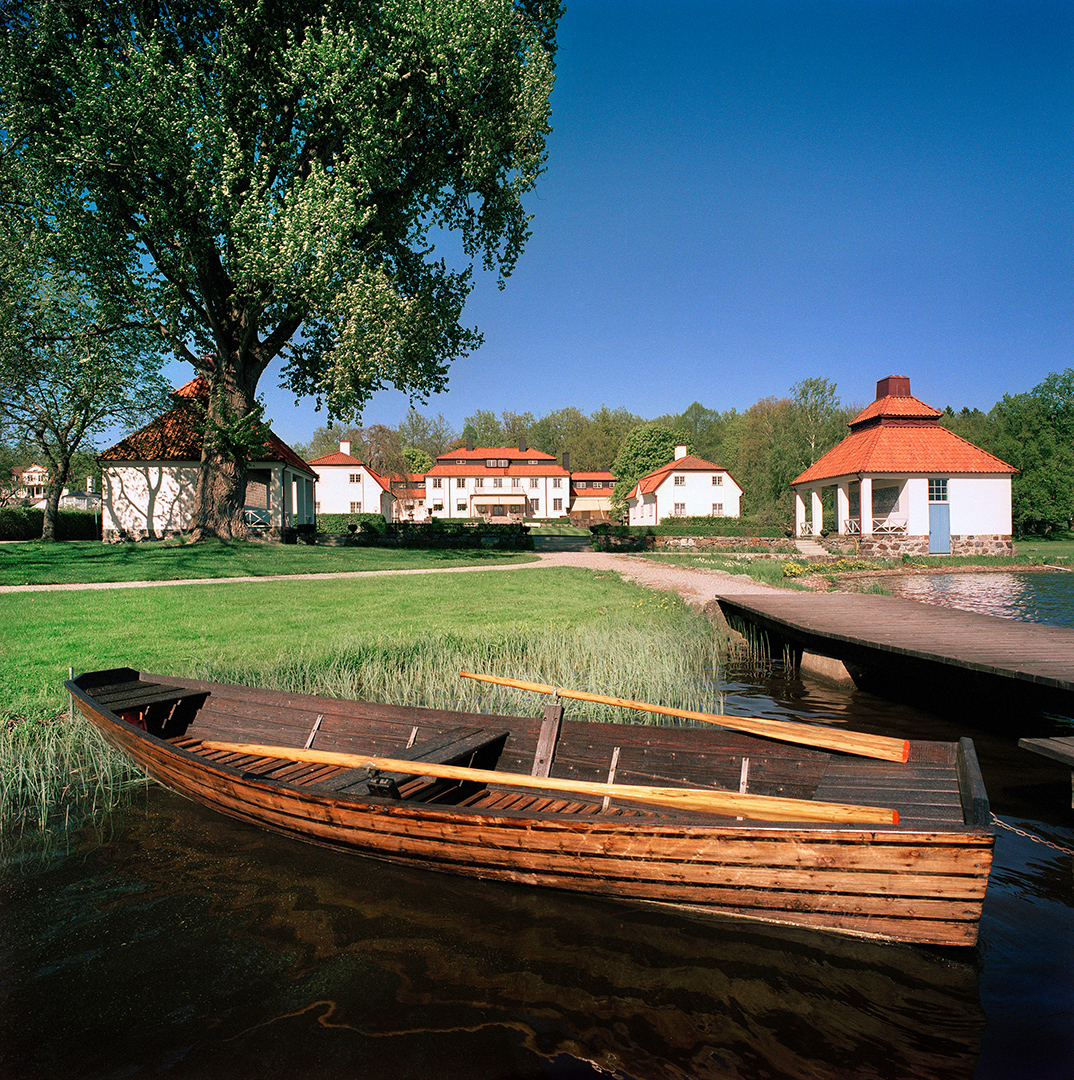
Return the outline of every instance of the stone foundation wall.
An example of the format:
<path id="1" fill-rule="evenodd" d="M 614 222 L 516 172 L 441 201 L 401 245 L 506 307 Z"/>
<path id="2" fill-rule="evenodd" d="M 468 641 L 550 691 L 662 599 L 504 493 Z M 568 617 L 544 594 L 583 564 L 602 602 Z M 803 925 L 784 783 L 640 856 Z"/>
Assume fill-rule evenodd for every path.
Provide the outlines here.
<path id="1" fill-rule="evenodd" d="M 653 551 L 679 551 L 686 549 L 713 551 L 734 551 L 748 548 L 765 550 L 777 553 L 794 554 L 796 550 L 793 541 L 782 538 L 765 537 L 699 536 L 654 536 L 649 538 L 652 542 L 651 546 Z"/>
<path id="2" fill-rule="evenodd" d="M 929 556 L 929 536 L 887 535 L 874 534 L 870 537 L 863 537 L 851 541 L 855 546 L 857 556 L 864 558 L 892 559 L 904 556 Z M 950 554 L 958 556 L 986 556 L 1013 557 L 1014 551 L 1011 535 L 992 534 L 958 535 L 952 534 Z M 825 546 L 829 551 L 836 550 L 830 541 L 825 541 Z"/>
<path id="3" fill-rule="evenodd" d="M 982 555 L 991 556 L 1011 557 L 1015 554 L 1011 535 L 993 534 L 980 534 L 976 535 L 951 535 L 952 554 L 963 556 Z"/>

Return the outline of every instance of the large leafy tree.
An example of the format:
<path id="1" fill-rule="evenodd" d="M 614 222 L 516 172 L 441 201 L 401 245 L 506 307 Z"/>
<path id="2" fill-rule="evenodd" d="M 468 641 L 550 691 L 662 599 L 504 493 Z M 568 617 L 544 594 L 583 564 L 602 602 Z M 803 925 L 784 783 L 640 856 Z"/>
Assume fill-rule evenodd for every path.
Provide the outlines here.
<path id="1" fill-rule="evenodd" d="M 1074 511 L 1074 445 L 1064 435 L 1063 421 L 1046 388 L 1037 387 L 1030 393 L 1004 395 L 989 413 L 990 439 L 986 449 L 1020 470 L 1012 482 L 1012 516 L 1016 532 L 1049 531 L 1056 526 L 1069 527 L 1070 516 Z"/>
<path id="2" fill-rule="evenodd" d="M 243 534 L 242 509 L 259 381 L 271 361 L 286 349 L 285 384 L 299 394 L 313 394 L 331 417 L 353 422 L 374 390 L 392 384 L 418 399 L 445 386 L 448 362 L 480 345 L 480 335 L 460 322 L 476 261 L 504 281 L 529 238 L 522 198 L 533 186 L 544 165 L 560 0 L 68 0 L 29 0 L 9 10 L 0 27 L 0 140 L 6 161 L 17 163 L 27 188 L 24 202 L 60 236 L 103 238 L 118 285 L 177 352 L 208 378 L 211 390 L 194 536 Z M 460 237 L 461 269 L 433 257 L 433 241 L 449 231 Z"/>
<path id="3" fill-rule="evenodd" d="M 675 459 L 675 450 L 678 445 L 686 445 L 689 452 L 694 450 L 687 434 L 654 422 L 639 427 L 629 432 L 624 439 L 611 468 L 616 480 L 611 500 L 613 508 L 618 511 L 626 509 L 629 492 L 641 477 Z"/>
<path id="4" fill-rule="evenodd" d="M 169 386 L 160 374 L 159 339 L 152 337 L 136 312 L 130 312 L 106 281 L 93 288 L 82 271 L 83 250 L 57 244 L 55 236 L 36 228 L 16 228 L 8 218 L 0 228 L 0 424 L 5 432 L 49 470 L 41 539 L 55 540 L 59 501 L 75 465 L 85 475 L 94 438 L 114 426 L 131 427 L 170 407 Z"/>

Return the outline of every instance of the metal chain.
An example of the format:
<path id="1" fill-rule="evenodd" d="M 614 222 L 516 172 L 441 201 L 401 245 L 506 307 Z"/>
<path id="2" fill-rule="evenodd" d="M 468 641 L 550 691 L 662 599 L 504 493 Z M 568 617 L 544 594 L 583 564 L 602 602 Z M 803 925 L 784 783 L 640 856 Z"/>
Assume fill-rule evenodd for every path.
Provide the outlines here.
<path id="1" fill-rule="evenodd" d="M 1074 850 L 1044 839 L 1013 825 L 1003 821 L 993 812 L 991 818 L 993 824 L 1006 829 L 1032 841 L 1049 847 L 1062 853 L 1074 856 Z"/>

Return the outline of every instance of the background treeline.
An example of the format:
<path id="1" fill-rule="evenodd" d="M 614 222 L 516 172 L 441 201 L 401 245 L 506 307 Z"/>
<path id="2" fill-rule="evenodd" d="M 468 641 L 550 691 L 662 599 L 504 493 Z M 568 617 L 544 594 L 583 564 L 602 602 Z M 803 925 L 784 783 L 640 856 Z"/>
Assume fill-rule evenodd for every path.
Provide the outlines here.
<path id="1" fill-rule="evenodd" d="M 441 414 L 431 418 L 412 410 L 396 429 L 377 424 L 367 428 L 318 428 L 308 444 L 294 446 L 307 460 L 335 451 L 341 438 L 351 440 L 353 454 L 381 473 L 426 472 L 436 457 L 472 438 L 474 446 L 516 446 L 522 444 L 560 458 L 568 452 L 572 471 L 614 470 L 630 434 L 646 426 L 671 431 L 674 441 L 685 442 L 696 455 L 726 468 L 744 489 L 743 514 L 762 524 L 788 527 L 794 518 L 790 481 L 847 435 L 847 424 L 867 403 L 840 401 L 834 381 L 812 377 L 794 385 L 785 397 L 766 397 L 744 411 L 723 411 L 695 402 L 679 413 L 645 418 L 623 409 L 604 406 L 589 414 L 570 406 L 536 418 L 531 412 L 476 410 L 457 432 Z M 1016 532 L 1047 532 L 1055 528 L 1069 528 L 1074 506 L 1074 368 L 1051 375 L 1027 393 L 1003 396 L 989 411 L 948 406 L 940 423 L 962 437 L 1020 469 L 1013 482 L 1013 509 Z"/>
<path id="2" fill-rule="evenodd" d="M 840 402 L 833 381 L 815 377 L 796 384 L 785 397 L 766 397 L 744 411 L 721 411 L 695 402 L 679 413 L 648 418 L 605 406 L 589 414 L 568 406 L 543 416 L 479 409 L 465 419 L 462 431 L 455 430 L 442 414 L 432 417 L 411 410 L 398 426 L 318 427 L 307 444 L 296 443 L 293 448 L 308 461 L 337 450 L 340 440 L 350 440 L 353 454 L 381 474 L 427 472 L 436 457 L 472 438 L 474 446 L 527 446 L 560 458 L 568 452 L 572 472 L 610 470 L 630 483 L 632 433 L 649 427 L 665 446 L 684 441 L 696 455 L 726 468 L 744 489 L 743 514 L 761 524 L 788 527 L 793 517 L 790 481 L 848 434 L 846 425 L 865 405 Z M 1013 482 L 1013 511 L 1016 533 L 1047 533 L 1057 528 L 1070 528 L 1074 507 L 1074 367 L 1051 375 L 1027 393 L 1005 395 L 988 411 L 948 406 L 940 422 L 962 437 L 1020 469 Z M 36 448 L 4 437 L 0 428 L 0 473 L 9 478 L 13 467 L 35 462 Z M 78 453 L 72 463 L 69 486 L 81 488 L 90 475 L 100 491 L 100 471 L 91 451 Z M 0 484 L 0 505 L 18 504 L 10 488 Z"/>

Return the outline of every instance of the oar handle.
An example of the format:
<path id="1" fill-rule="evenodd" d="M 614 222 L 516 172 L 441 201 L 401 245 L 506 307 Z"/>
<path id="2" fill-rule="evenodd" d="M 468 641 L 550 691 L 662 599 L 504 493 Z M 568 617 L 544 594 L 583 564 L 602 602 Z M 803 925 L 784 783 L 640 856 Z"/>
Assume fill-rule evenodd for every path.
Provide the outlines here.
<path id="1" fill-rule="evenodd" d="M 810 724 L 696 712 L 652 704 L 483 674 L 460 671 L 462 677 L 544 694 L 555 694 L 559 697 L 592 702 L 716 724 L 725 728 L 782 741 L 883 760 L 906 762 L 909 757 L 909 741 L 895 738 L 848 731 L 838 731 Z"/>

